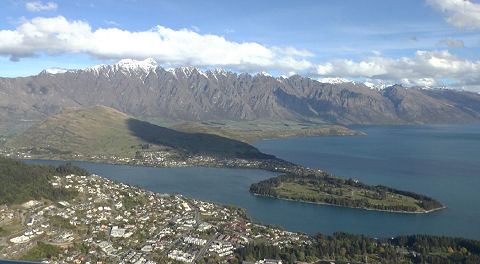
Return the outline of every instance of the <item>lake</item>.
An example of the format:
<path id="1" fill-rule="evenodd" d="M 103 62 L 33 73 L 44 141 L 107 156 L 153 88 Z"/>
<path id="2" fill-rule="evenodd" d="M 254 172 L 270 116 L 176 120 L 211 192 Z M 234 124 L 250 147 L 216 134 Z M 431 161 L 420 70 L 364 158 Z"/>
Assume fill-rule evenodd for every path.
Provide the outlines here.
<path id="1" fill-rule="evenodd" d="M 430 214 L 404 214 L 370 211 L 323 205 L 307 204 L 254 196 L 248 192 L 249 184 L 277 175 L 270 172 L 251 169 L 227 169 L 194 167 L 178 168 L 164 168 L 138 167 L 80 162 L 72 162 L 102 176 L 142 187 L 160 193 L 179 193 L 196 198 L 245 207 L 253 219 L 262 223 L 280 225 L 291 231 L 302 231 L 312 234 L 319 232 L 330 234 L 337 231 L 369 235 L 376 237 L 389 237 L 405 234 L 427 234 L 459 236 L 480 240 L 480 136 L 480 125 L 424 125 L 422 126 L 386 126 L 352 127 L 354 129 L 365 132 L 368 136 L 338 137 L 314 137 L 265 140 L 253 144 L 262 151 L 305 166 L 322 169 L 340 176 L 358 179 L 369 184 L 381 184 L 428 195 L 435 198 L 446 205 L 447 209 Z M 27 161 L 59 165 L 59 161 Z"/>

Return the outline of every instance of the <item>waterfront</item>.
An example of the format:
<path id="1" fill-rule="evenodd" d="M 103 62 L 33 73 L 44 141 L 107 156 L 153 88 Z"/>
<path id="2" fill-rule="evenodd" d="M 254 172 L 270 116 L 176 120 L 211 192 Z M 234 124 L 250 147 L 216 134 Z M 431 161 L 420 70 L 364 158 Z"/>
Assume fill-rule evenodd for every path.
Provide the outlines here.
<path id="1" fill-rule="evenodd" d="M 480 164 L 477 164 L 480 157 L 480 125 L 475 125 L 446 126 L 359 127 L 355 128 L 366 132 L 369 136 L 343 137 L 320 137 L 268 140 L 255 143 L 260 150 L 302 165 L 321 168 L 343 177 L 352 177 L 369 184 L 381 184 L 425 194 L 434 197 L 446 205 L 447 209 L 426 215 L 399 214 L 301 203 L 254 196 L 247 192 L 250 184 L 275 175 L 274 173 L 257 170 L 243 169 L 224 169 L 195 167 L 179 168 L 151 168 L 78 162 L 74 163 L 102 176 L 124 182 L 141 186 L 153 191 L 164 193 L 179 193 L 196 198 L 237 205 L 246 208 L 252 218 L 265 224 L 275 224 L 283 226 L 288 230 L 295 231 L 300 230 L 311 234 L 318 232 L 329 234 L 338 231 L 366 234 L 377 237 L 388 237 L 397 235 L 417 233 L 456 236 L 480 239 L 480 228 L 477 223 L 480 216 L 480 195 L 476 190 L 480 184 Z M 58 164 L 58 161 L 40 161 L 44 163 Z"/>

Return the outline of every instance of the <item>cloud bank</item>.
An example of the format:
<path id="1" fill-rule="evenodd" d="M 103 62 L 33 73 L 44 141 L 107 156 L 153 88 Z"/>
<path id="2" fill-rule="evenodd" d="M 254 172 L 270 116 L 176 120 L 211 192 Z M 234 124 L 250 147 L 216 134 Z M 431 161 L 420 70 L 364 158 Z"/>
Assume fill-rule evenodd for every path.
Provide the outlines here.
<path id="1" fill-rule="evenodd" d="M 61 16 L 50 18 L 40 17 L 24 21 L 13 30 L 0 30 L 0 55 L 9 57 L 14 61 L 43 54 L 54 56 L 65 54 L 87 54 L 100 60 L 117 60 L 127 58 L 139 59 L 154 58 L 161 65 L 169 67 L 181 66 L 218 67 L 245 72 L 273 71 L 289 75 L 298 73 L 315 78 L 333 77 L 354 78 L 365 78 L 372 82 L 384 83 L 388 82 L 409 85 L 434 86 L 443 85 L 442 80 L 447 79 L 456 86 L 474 89 L 480 89 L 480 62 L 456 56 L 445 50 L 433 51 L 417 51 L 413 56 L 395 59 L 382 56 L 380 52 L 375 52 L 373 56 L 357 61 L 345 59 L 337 59 L 324 62 L 315 62 L 316 55 L 306 50 L 300 50 L 293 47 L 268 47 L 255 42 L 236 42 L 230 41 L 221 36 L 209 34 L 201 34 L 190 29 L 176 30 L 157 25 L 150 30 L 134 32 L 113 27 L 94 29 L 85 21 L 70 21 Z M 460 45 L 450 39 L 445 44 Z"/>
<path id="2" fill-rule="evenodd" d="M 257 71 L 265 69 L 270 69 L 282 71 L 301 71 L 312 67 L 311 63 L 302 58 L 306 56 L 313 56 L 309 52 L 295 49 L 291 47 L 285 48 L 275 47 L 269 48 L 254 42 L 245 42 L 241 43 L 228 41 L 223 37 L 209 34 L 203 35 L 189 29 L 175 30 L 161 26 L 157 26 L 148 31 L 132 32 L 116 28 L 100 28 L 94 31 L 89 24 L 83 21 L 69 21 L 61 16 L 51 18 L 35 18 L 29 21 L 25 21 L 14 30 L 0 30 L 0 54 L 10 56 L 13 61 L 26 57 L 32 57 L 42 53 L 53 55 L 65 53 L 86 53 L 96 58 L 107 60 L 113 60 L 127 58 L 143 59 L 147 57 L 155 58 L 160 64 L 171 66 L 193 65 L 202 67 L 207 66 L 219 66 L 241 71 Z"/>
<path id="3" fill-rule="evenodd" d="M 469 30 L 480 29 L 480 4 L 476 3 L 466 0 L 426 0 L 426 3 L 431 6 L 445 14 L 445 18 L 448 23 L 458 28 L 471 29 Z"/>
<path id="4" fill-rule="evenodd" d="M 355 78 L 364 77 L 371 79 L 386 80 L 396 80 L 406 85 L 433 86 L 444 85 L 437 80 L 448 78 L 456 80 L 456 85 L 464 87 L 473 85 L 478 86 L 480 83 L 480 61 L 471 61 L 454 55 L 449 52 L 445 51 L 417 51 L 413 57 L 403 57 L 399 59 L 395 59 L 382 57 L 370 57 L 360 62 L 356 62 L 349 60 L 335 60 L 322 64 L 317 65 L 316 70 L 316 74 L 324 76 L 346 76 Z"/>

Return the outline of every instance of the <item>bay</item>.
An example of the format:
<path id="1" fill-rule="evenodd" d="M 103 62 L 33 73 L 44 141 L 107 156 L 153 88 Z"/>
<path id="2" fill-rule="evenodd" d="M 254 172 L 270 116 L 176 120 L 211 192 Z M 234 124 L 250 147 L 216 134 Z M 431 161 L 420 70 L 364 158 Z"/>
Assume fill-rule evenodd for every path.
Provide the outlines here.
<path id="1" fill-rule="evenodd" d="M 280 225 L 291 231 L 303 231 L 310 234 L 318 232 L 329 234 L 339 231 L 369 235 L 375 237 L 389 237 L 408 234 L 431 234 L 480 239 L 480 132 L 480 125 L 424 125 L 420 126 L 388 126 L 356 127 L 352 128 L 367 133 L 367 136 L 339 137 L 314 137 L 267 140 L 257 142 L 253 144 L 262 151 L 305 166 L 323 169 L 339 176 L 354 178 L 370 184 L 381 184 L 432 196 L 446 205 L 447 209 L 430 214 L 404 214 L 370 211 L 324 205 L 308 204 L 254 196 L 247 192 L 250 184 L 277 175 L 270 172 L 251 169 L 232 169 L 193 167 L 179 168 L 163 168 L 141 167 L 80 162 L 71 162 L 102 176 L 145 188 L 159 193 L 179 193 L 191 197 L 244 207 L 252 218 L 265 224 Z M 34 160 L 29 162 L 59 164 L 63 162 Z"/>
<path id="2" fill-rule="evenodd" d="M 333 208 L 324 205 L 321 209 L 308 209 L 312 211 L 306 217 L 322 219 L 317 221 L 309 221 L 304 225 L 314 225 L 320 231 L 328 233 L 339 230 L 382 237 L 416 233 L 467 237 L 480 240 L 480 124 L 472 125 L 434 125 L 351 127 L 353 129 L 365 132 L 368 136 L 342 137 L 324 137 L 294 138 L 262 141 L 254 144 L 262 151 L 305 166 L 323 169 L 339 176 L 358 179 L 366 183 L 375 185 L 380 184 L 429 195 L 446 205 L 447 209 L 430 214 L 408 215 Z"/>

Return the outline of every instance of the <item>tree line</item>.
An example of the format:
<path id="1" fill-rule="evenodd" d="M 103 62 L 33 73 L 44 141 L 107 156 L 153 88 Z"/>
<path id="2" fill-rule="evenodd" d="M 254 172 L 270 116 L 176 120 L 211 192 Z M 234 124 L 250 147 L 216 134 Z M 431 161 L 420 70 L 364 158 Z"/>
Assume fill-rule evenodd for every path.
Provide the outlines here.
<path id="1" fill-rule="evenodd" d="M 57 167 L 50 165 L 28 164 L 8 158 L 0 157 L 0 204 L 17 204 L 25 202 L 32 199 L 48 199 L 53 201 L 64 200 L 69 200 L 77 195 L 76 190 L 69 190 L 62 188 L 54 188 L 50 183 L 54 175 L 63 176 L 72 174 L 79 175 L 89 175 L 89 172 L 84 169 L 75 166 L 71 164 L 64 164 Z"/>
<path id="2" fill-rule="evenodd" d="M 314 238 L 313 243 L 307 245 L 303 244 L 292 247 L 281 247 L 259 243 L 261 244 L 250 243 L 245 247 L 235 251 L 235 257 L 231 262 L 249 261 L 263 259 L 280 259 L 285 263 L 294 263 L 298 261 L 314 262 L 320 260 L 329 260 L 367 263 L 437 263 L 441 264 L 460 263 L 480 263 L 480 241 L 471 240 L 462 238 L 455 238 L 439 236 L 423 235 L 417 235 L 401 236 L 391 239 L 376 239 L 368 236 L 347 234 L 342 232 L 332 234 L 334 236 L 327 236 L 319 233 Z"/>

